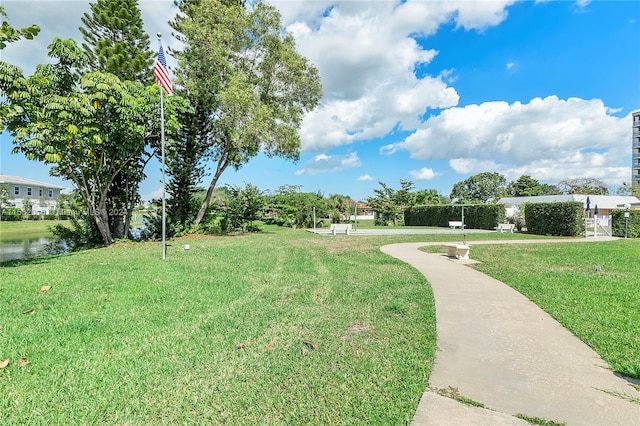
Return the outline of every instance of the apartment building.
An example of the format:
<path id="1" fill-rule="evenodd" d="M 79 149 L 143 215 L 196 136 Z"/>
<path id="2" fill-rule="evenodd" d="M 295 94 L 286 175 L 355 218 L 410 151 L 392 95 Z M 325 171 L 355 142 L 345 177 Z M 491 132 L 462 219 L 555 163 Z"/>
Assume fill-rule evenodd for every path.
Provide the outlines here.
<path id="1" fill-rule="evenodd" d="M 56 209 L 57 200 L 63 187 L 27 178 L 4 175 L 0 175 L 0 190 L 7 191 L 9 206 L 22 209 L 24 201 L 28 199 L 31 205 L 31 209 L 30 214 L 47 214 Z"/>
<path id="2" fill-rule="evenodd" d="M 632 133 L 632 168 L 631 166 L 632 174 L 631 178 L 632 185 L 640 185 L 640 110 L 632 113 L 633 122 Z"/>

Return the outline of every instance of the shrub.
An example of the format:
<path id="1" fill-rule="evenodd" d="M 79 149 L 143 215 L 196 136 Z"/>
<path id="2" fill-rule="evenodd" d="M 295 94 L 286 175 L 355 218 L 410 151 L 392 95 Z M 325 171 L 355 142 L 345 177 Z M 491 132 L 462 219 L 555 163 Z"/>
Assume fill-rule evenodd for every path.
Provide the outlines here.
<path id="1" fill-rule="evenodd" d="M 625 223 L 625 215 L 626 210 L 620 209 L 612 210 L 612 235 L 618 237 L 624 237 Z M 640 211 L 636 210 L 629 210 L 629 217 L 627 221 L 627 237 L 632 238 L 636 238 L 640 237 Z"/>
<path id="2" fill-rule="evenodd" d="M 525 207 L 525 219 L 527 226 L 527 231 L 532 234 L 543 235 L 568 236 L 578 236 L 584 232 L 584 207 L 582 203 L 578 202 L 554 202 L 550 203 L 528 203 Z"/>
<path id="3" fill-rule="evenodd" d="M 0 211 L 0 220 L 3 221 L 18 221 L 22 220 L 22 213 L 20 209 L 16 208 L 1 208 Z"/>
<path id="4" fill-rule="evenodd" d="M 505 210 L 503 205 L 495 204 L 482 204 L 469 206 L 455 205 L 427 205 L 410 207 L 405 210 L 404 221 L 406 226 L 432 226 L 447 227 L 449 221 L 460 221 L 462 217 L 462 210 L 464 207 L 464 217 L 465 227 L 475 229 L 495 229 L 499 223 L 503 222 L 505 217 Z"/>

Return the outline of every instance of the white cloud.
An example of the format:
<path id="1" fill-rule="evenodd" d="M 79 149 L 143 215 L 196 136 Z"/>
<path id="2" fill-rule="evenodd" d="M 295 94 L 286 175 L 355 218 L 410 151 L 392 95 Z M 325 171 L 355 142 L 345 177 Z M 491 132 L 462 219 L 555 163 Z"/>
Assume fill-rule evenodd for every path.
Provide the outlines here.
<path id="1" fill-rule="evenodd" d="M 449 161 L 449 165 L 456 173 L 461 174 L 471 174 L 480 172 L 482 171 L 495 170 L 499 167 L 492 161 L 477 161 L 476 159 L 468 158 L 457 158 Z"/>
<path id="2" fill-rule="evenodd" d="M 319 154 L 305 164 L 303 168 L 295 172 L 296 175 L 301 175 L 305 174 L 309 175 L 313 175 L 325 172 L 333 172 L 351 168 L 362 166 L 362 164 L 356 152 L 345 155 L 333 155 Z"/>
<path id="3" fill-rule="evenodd" d="M 449 69 L 445 70 L 442 70 L 439 75 L 441 79 L 449 84 L 453 84 L 457 79 L 458 78 L 455 74 L 454 76 L 455 69 Z"/>
<path id="4" fill-rule="evenodd" d="M 360 181 L 371 181 L 375 179 L 371 176 L 367 174 L 360 176 L 355 180 Z"/>
<path id="5" fill-rule="evenodd" d="M 431 168 L 424 167 L 419 170 L 415 170 L 409 171 L 410 176 L 414 179 L 419 180 L 430 180 L 436 177 L 438 174 L 434 172 Z"/>
<path id="6" fill-rule="evenodd" d="M 514 66 L 515 68 L 516 63 L 512 61 L 508 61 L 506 65 L 506 69 L 509 70 L 513 68 Z"/>
<path id="7" fill-rule="evenodd" d="M 163 194 L 163 190 L 162 186 L 159 187 L 150 193 L 142 195 L 142 199 L 145 201 L 149 201 L 154 200 L 161 199 Z"/>
<path id="8" fill-rule="evenodd" d="M 448 109 L 426 121 L 422 127 L 400 143 L 385 147 L 387 153 L 402 149 L 409 151 L 412 158 L 428 161 L 450 159 L 450 167 L 457 173 L 468 174 L 490 171 L 498 171 L 506 175 L 530 174 L 541 180 L 552 181 L 569 176 L 582 176 L 597 177 L 609 182 L 620 182 L 620 176 L 628 173 L 629 125 L 630 117 L 620 118 L 610 115 L 610 111 L 600 99 L 587 100 L 572 98 L 565 100 L 550 96 L 544 99 L 535 98 L 528 103 L 487 102 L 482 104 Z"/>
<path id="9" fill-rule="evenodd" d="M 32 74 L 37 64 L 44 63 L 51 63 L 52 61 L 47 55 L 48 51 L 47 47 L 52 41 L 55 36 L 64 39 L 69 38 L 82 39 L 78 27 L 82 24 L 80 19 L 84 12 L 89 12 L 89 2 L 67 1 L 54 2 L 50 1 L 31 1 L 3 0 L 2 4 L 8 16 L 9 23 L 14 27 L 21 28 L 35 24 L 39 26 L 41 30 L 33 40 L 23 40 L 10 44 L 2 51 L 2 60 L 20 66 L 27 75 Z M 24 4 L 28 2 L 28 7 Z"/>
<path id="10" fill-rule="evenodd" d="M 413 37 L 433 35 L 442 24 L 453 22 L 459 27 L 478 30 L 500 23 L 506 16 L 505 8 L 514 2 L 510 0 L 486 2 L 452 1 L 441 2 L 407 1 L 362 2 L 356 1 L 329 2 L 325 1 L 295 2 L 273 0 L 273 4 L 281 10 L 288 31 L 294 34 L 300 52 L 311 60 L 319 69 L 324 89 L 324 97 L 321 105 L 306 116 L 301 128 L 302 152 L 318 152 L 357 141 L 383 137 L 396 128 L 412 130 L 420 125 L 422 115 L 430 108 L 445 108 L 457 105 L 459 97 L 455 89 L 449 86 L 455 80 L 450 71 L 442 70 L 439 75 L 417 78 L 414 72 L 417 65 L 430 63 L 437 54 L 435 50 L 422 48 Z"/>
<path id="11" fill-rule="evenodd" d="M 507 18 L 507 13 L 505 6 L 515 3 L 515 1 L 505 1 L 501 2 L 485 1 L 467 1 L 463 0 L 460 2 L 452 2 L 458 7 L 458 15 L 456 19 L 457 25 L 466 29 L 477 29 L 482 30 L 488 27 L 497 25 Z"/>
<path id="12" fill-rule="evenodd" d="M 379 148 L 379 151 L 380 155 L 388 156 L 392 155 L 396 153 L 401 149 L 399 145 L 400 144 L 389 144 L 383 146 Z"/>

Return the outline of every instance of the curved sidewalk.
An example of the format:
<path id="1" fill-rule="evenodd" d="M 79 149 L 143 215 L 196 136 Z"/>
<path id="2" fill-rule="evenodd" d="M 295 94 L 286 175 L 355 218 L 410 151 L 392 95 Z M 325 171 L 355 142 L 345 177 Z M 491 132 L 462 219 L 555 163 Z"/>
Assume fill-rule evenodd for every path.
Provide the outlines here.
<path id="1" fill-rule="evenodd" d="M 513 416 L 517 414 L 574 425 L 635 425 L 640 423 L 640 392 L 627 381 L 615 375 L 596 353 L 528 299 L 507 285 L 445 256 L 420 252 L 419 247 L 446 243 L 406 243 L 383 246 L 382 251 L 415 267 L 426 277 L 433 289 L 436 305 L 437 348 L 434 366 L 429 380 L 430 388 L 423 394 L 412 425 L 472 425 L 529 424 Z M 573 240 L 527 240 L 471 242 L 471 244 L 601 242 L 611 238 Z M 461 396 L 483 404 L 486 408 L 473 407 L 439 395 L 437 389 L 457 391 Z"/>

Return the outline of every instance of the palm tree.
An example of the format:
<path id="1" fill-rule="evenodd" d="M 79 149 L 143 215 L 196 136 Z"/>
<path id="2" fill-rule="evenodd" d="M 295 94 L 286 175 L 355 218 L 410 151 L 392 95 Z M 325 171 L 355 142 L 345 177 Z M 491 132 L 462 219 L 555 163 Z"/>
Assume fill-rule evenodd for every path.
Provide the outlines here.
<path id="1" fill-rule="evenodd" d="M 328 199 L 327 204 L 330 216 L 332 223 L 339 223 L 347 217 L 349 210 L 349 197 L 343 195 L 337 194 L 331 194 Z"/>

